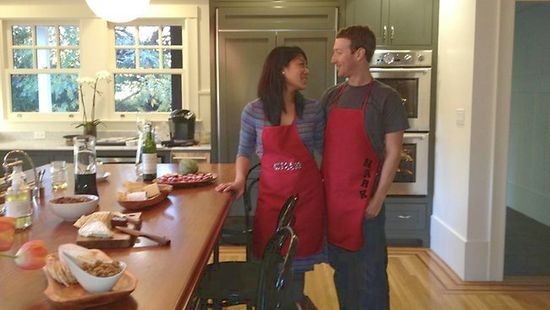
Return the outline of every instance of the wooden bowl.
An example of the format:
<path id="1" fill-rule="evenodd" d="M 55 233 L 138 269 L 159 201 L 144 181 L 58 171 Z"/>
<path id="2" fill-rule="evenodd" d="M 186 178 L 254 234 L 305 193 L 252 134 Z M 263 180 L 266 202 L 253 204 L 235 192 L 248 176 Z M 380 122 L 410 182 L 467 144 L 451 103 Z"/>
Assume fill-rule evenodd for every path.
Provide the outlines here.
<path id="1" fill-rule="evenodd" d="M 91 293 L 87 291 L 79 284 L 73 284 L 68 287 L 66 287 L 54 280 L 44 267 L 43 269 L 47 279 L 48 285 L 44 292 L 47 298 L 55 305 L 61 308 L 79 309 L 102 305 L 111 303 L 130 295 L 135 289 L 137 284 L 137 280 L 132 274 L 127 271 L 125 271 L 110 291 L 98 293 Z M 100 250 L 92 250 L 96 252 Z"/>
<path id="2" fill-rule="evenodd" d="M 138 210 L 158 204 L 167 198 L 168 194 L 172 191 L 173 187 L 169 185 L 162 184 L 158 184 L 160 189 L 160 194 L 149 198 L 147 200 L 133 201 L 127 200 L 123 201 L 119 200 L 118 203 L 123 207 L 129 210 Z"/>

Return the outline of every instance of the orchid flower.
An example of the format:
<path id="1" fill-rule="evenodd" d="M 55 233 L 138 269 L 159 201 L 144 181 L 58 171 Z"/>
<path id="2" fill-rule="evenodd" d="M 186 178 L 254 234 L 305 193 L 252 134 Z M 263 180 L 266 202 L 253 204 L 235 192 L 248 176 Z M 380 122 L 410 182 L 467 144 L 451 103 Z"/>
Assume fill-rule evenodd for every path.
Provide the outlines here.
<path id="1" fill-rule="evenodd" d="M 112 80 L 112 76 L 110 72 L 103 70 L 97 72 L 95 78 L 89 77 L 80 77 L 76 80 L 79 86 L 79 99 L 83 109 L 83 119 L 82 123 L 78 124 L 76 128 L 84 126 L 88 123 L 92 123 L 95 125 L 101 123 L 99 120 L 95 119 L 95 115 L 96 95 L 101 93 L 98 89 L 98 81 L 104 80 L 108 85 Z M 88 115 L 86 110 L 86 106 L 84 97 L 83 87 L 89 87 L 93 89 L 92 98 L 92 102 L 91 115 L 90 121 L 88 121 Z"/>
<path id="2" fill-rule="evenodd" d="M 5 251 L 10 249 L 12 245 L 14 240 L 15 230 L 15 218 L 9 217 L 0 217 L 0 251 Z"/>
<path id="3" fill-rule="evenodd" d="M 45 247 L 44 241 L 40 240 L 32 240 L 23 244 L 20 248 L 15 255 L 11 255 L 5 254 L 0 253 L 0 257 L 6 257 L 13 258 L 17 266 L 22 269 L 29 270 L 37 269 L 41 268 L 46 264 L 45 260 L 49 250 Z"/>

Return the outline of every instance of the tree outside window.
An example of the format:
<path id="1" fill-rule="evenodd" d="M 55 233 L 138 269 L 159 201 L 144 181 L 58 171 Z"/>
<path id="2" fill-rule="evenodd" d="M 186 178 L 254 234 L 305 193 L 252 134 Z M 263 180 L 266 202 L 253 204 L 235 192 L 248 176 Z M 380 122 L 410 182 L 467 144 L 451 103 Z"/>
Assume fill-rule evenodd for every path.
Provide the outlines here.
<path id="1" fill-rule="evenodd" d="M 10 75 L 11 97 L 11 112 L 77 112 L 79 108 L 78 104 L 76 79 L 78 75 L 77 71 L 80 67 L 80 52 L 79 48 L 80 36 L 79 26 L 73 25 L 11 25 L 11 62 Z"/>
<path id="2" fill-rule="evenodd" d="M 144 26 L 115 26 L 115 40 L 116 68 L 114 79 L 115 83 L 115 112 L 168 112 L 173 109 L 181 107 L 183 59 L 182 26 L 160 25 Z"/>

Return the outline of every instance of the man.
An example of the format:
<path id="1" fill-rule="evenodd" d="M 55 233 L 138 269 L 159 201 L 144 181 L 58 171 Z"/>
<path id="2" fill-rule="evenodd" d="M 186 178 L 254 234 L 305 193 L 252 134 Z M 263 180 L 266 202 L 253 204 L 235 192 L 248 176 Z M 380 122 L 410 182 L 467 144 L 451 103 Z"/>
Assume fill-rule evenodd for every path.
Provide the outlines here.
<path id="1" fill-rule="evenodd" d="M 373 79 L 369 67 L 376 45 L 374 33 L 367 26 L 351 26 L 340 31 L 335 40 L 331 62 L 336 65 L 339 77 L 347 78 L 346 81 L 327 90 L 323 96 L 321 102 L 325 108 L 327 119 L 322 169 L 327 202 L 328 246 L 329 262 L 335 270 L 334 279 L 341 309 L 389 309 L 389 290 L 386 270 L 387 264 L 387 252 L 384 228 L 385 224 L 384 201 L 399 164 L 404 130 L 408 128 L 407 116 L 399 94 L 393 88 Z"/>

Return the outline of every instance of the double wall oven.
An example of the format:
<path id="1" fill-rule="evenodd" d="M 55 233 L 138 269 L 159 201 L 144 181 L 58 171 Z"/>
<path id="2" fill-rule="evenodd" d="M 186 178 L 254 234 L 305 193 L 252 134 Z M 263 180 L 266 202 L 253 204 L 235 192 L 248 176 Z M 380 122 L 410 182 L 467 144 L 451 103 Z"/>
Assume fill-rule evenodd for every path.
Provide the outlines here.
<path id="1" fill-rule="evenodd" d="M 406 109 L 410 128 L 405 133 L 400 165 L 389 193 L 391 195 L 428 195 L 428 176 L 430 119 L 432 50 L 376 50 L 371 63 L 371 72 L 374 78 L 396 89 L 401 95 L 403 104 Z"/>

